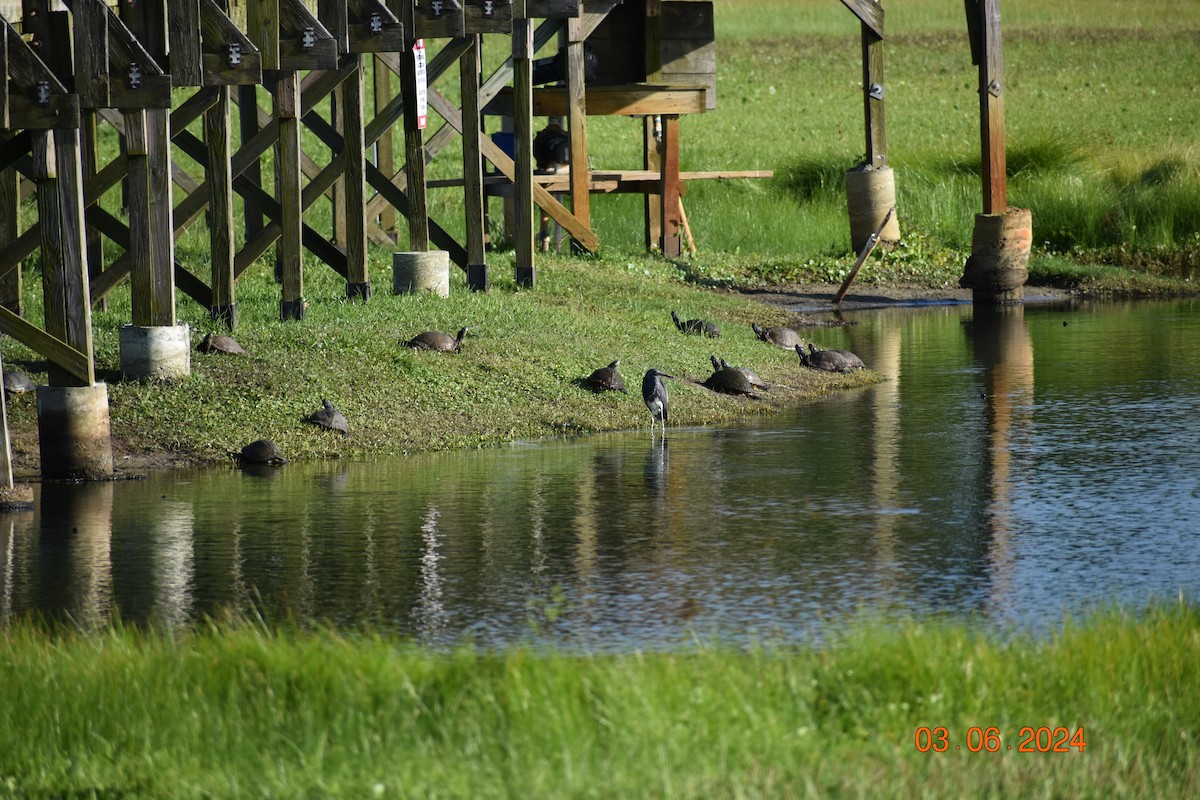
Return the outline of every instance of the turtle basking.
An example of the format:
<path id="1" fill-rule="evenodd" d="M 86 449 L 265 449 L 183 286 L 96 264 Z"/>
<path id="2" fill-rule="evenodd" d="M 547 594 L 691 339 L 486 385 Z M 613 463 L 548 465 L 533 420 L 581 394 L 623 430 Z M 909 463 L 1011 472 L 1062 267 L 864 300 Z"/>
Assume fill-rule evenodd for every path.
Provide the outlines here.
<path id="1" fill-rule="evenodd" d="M 279 447 L 272 441 L 264 439 L 259 439 L 243 447 L 240 452 L 230 453 L 233 457 L 244 463 L 255 464 L 282 465 L 288 462 Z"/>
<path id="2" fill-rule="evenodd" d="M 709 357 L 714 365 L 714 371 L 718 371 L 721 369 L 732 369 L 743 373 L 752 386 L 759 389 L 766 390 L 770 390 L 770 385 L 764 381 L 753 371 L 747 368 L 733 366 L 723 359 L 718 360 L 714 357 Z"/>
<path id="3" fill-rule="evenodd" d="M 329 430 L 336 431 L 344 435 L 349 433 L 348 422 L 344 415 L 340 412 L 326 399 L 322 399 L 322 408 L 305 417 L 304 421 Z"/>
<path id="4" fill-rule="evenodd" d="M 860 369 L 865 369 L 865 365 L 858 356 L 849 351 L 843 350 L 820 350 L 811 342 L 807 354 L 801 345 L 796 345 L 795 349 L 799 356 L 802 364 L 811 368 L 827 371 L 847 373 Z"/>
<path id="5" fill-rule="evenodd" d="M 723 393 L 756 397 L 754 391 L 756 387 L 744 371 L 736 368 L 725 367 L 716 371 L 701 384 L 711 390 Z"/>
<path id="6" fill-rule="evenodd" d="M 202 353 L 214 353 L 246 355 L 246 351 L 230 336 L 208 333 L 197 346 L 197 350 Z"/>
<path id="7" fill-rule="evenodd" d="M 595 392 L 600 393 L 606 391 L 617 391 L 628 394 L 623 378 L 617 370 L 619 359 L 612 362 L 607 366 L 597 369 L 586 379 L 587 386 Z"/>
<path id="8" fill-rule="evenodd" d="M 718 338 L 721 334 L 718 326 L 711 322 L 703 319 L 697 319 L 681 320 L 676 312 L 672 310 L 671 314 L 673 321 L 678 330 L 686 334 L 699 335 L 711 338 Z"/>
<path id="9" fill-rule="evenodd" d="M 419 350 L 460 353 L 463 339 L 469 328 L 464 326 L 458 332 L 456 337 L 452 337 L 448 334 L 438 331 L 430 331 L 424 332 L 402 343 L 404 346 Z"/>
<path id="10" fill-rule="evenodd" d="M 792 349 L 797 345 L 802 344 L 802 337 L 794 330 L 787 327 L 775 326 L 764 328 L 752 322 L 751 327 L 756 336 L 762 341 L 787 349 Z"/>
<path id="11" fill-rule="evenodd" d="M 3 384 L 5 392 L 9 394 L 21 394 L 35 391 L 36 386 L 30 377 L 24 372 L 20 370 L 9 370 L 4 372 Z"/>

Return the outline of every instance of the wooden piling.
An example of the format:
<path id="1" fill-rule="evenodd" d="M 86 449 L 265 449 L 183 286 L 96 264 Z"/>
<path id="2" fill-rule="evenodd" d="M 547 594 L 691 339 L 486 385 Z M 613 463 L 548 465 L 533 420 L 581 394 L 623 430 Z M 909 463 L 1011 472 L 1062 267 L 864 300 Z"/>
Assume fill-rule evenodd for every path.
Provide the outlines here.
<path id="1" fill-rule="evenodd" d="M 585 55 L 583 22 L 581 18 L 572 18 L 567 21 L 567 43 L 566 47 L 567 77 L 568 132 L 570 139 L 570 193 L 572 213 L 581 224 L 587 227 L 591 227 L 585 80 Z"/>
<path id="2" fill-rule="evenodd" d="M 679 134 L 680 119 L 678 114 L 663 114 L 662 119 L 662 150 L 661 157 L 662 215 L 661 219 L 662 245 L 662 253 L 666 256 L 679 256 L 681 252 L 682 217 L 680 195 Z"/>
<path id="3" fill-rule="evenodd" d="M 407 46 L 401 54 L 400 90 L 404 105 L 403 112 L 405 143 L 405 164 L 408 226 L 409 230 L 409 251 L 429 250 L 428 198 L 425 173 L 426 157 L 418 94 L 425 91 L 418 78 L 418 59 L 424 59 L 424 44 L 414 34 L 415 29 L 413 0 L 401 0 L 399 16 L 407 39 Z"/>
<path id="4" fill-rule="evenodd" d="M 278 124 L 277 158 L 279 181 L 276 187 L 277 201 L 281 209 L 280 218 L 281 235 L 276 245 L 280 271 L 282 292 L 280 310 L 281 320 L 300 320 L 304 318 L 302 247 L 302 200 L 300 154 L 300 97 L 297 73 L 293 71 L 273 73 L 274 97 L 273 112 Z"/>
<path id="5" fill-rule="evenodd" d="M 467 256 L 467 284 L 470 291 L 487 291 L 490 284 L 485 249 L 485 200 L 483 190 L 483 162 L 481 152 L 481 124 L 479 97 L 481 62 L 480 56 L 481 40 L 480 34 L 472 34 L 471 45 L 460 58 L 460 88 L 462 99 L 462 119 L 465 227 Z"/>
<path id="6" fill-rule="evenodd" d="M 227 86 L 218 88 L 217 102 L 205 113 L 204 134 L 208 157 L 204 167 L 209 196 L 209 232 L 210 236 L 212 301 L 210 308 L 210 318 L 223 322 L 232 331 L 237 325 L 235 286 L 235 238 L 233 204 L 233 178 L 231 166 L 231 124 L 230 113 L 231 91 Z"/>
<path id="7" fill-rule="evenodd" d="M 368 301 L 371 293 L 367 254 L 365 207 L 365 171 L 366 147 L 364 135 L 365 123 L 363 57 L 359 54 L 350 54 L 342 57 L 342 65 L 353 67 L 351 72 L 341 85 L 342 114 L 340 119 L 343 144 L 342 158 L 344 163 L 343 189 L 346 212 L 342 234 L 347 257 L 347 273 L 346 294 L 348 298 Z"/>
<path id="8" fill-rule="evenodd" d="M 6 252 L 18 240 L 20 203 L 19 200 L 19 174 L 15 168 L 0 169 L 0 253 Z M 18 315 L 23 314 L 21 265 L 19 261 L 0 278 L 0 305 Z M 0 130 L 0 145 L 7 143 L 15 136 L 8 131 Z"/>
<path id="9" fill-rule="evenodd" d="M 393 99 L 391 84 L 391 72 L 386 66 L 382 56 L 376 55 L 374 59 L 373 75 L 372 79 L 374 96 L 374 111 L 377 116 Z M 374 144 L 375 164 L 380 171 L 389 176 L 395 174 L 393 138 L 390 125 Z M 378 223 L 383 232 L 390 235 L 394 238 L 396 225 L 396 213 L 393 207 L 386 204 L 378 214 Z"/>
<path id="10" fill-rule="evenodd" d="M 513 111 L 515 156 L 514 181 L 514 222 L 515 280 L 519 286 L 533 287 L 536 283 L 535 262 L 535 238 L 537 226 L 533 203 L 532 94 L 533 25 L 527 14 L 524 0 L 514 2 L 514 16 L 512 40 L 513 76 Z"/>

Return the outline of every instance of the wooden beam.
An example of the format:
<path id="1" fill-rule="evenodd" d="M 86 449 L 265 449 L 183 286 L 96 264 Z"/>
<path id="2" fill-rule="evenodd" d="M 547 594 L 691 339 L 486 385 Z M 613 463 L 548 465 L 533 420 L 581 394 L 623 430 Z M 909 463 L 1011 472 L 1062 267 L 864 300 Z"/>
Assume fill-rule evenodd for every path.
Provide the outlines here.
<path id="1" fill-rule="evenodd" d="M 403 53 L 400 85 L 401 94 L 404 99 L 404 118 L 406 190 L 410 211 L 407 215 L 409 232 L 409 250 L 416 252 L 429 250 L 428 202 L 425 181 L 426 157 L 424 147 L 423 130 L 427 117 L 418 106 L 418 96 L 424 97 L 427 89 L 418 75 L 418 66 L 424 63 L 424 44 L 418 40 Z M 411 31 L 405 19 L 405 29 Z"/>
<path id="2" fill-rule="evenodd" d="M 859 18 L 863 25 L 870 29 L 881 40 L 884 36 L 884 11 L 881 4 L 873 0 L 841 0 L 846 7 Z"/>
<path id="3" fill-rule="evenodd" d="M 218 102 L 205 114 L 204 137 L 208 157 L 205 163 L 205 174 L 209 197 L 209 226 L 211 261 L 211 281 L 212 301 L 210 307 L 210 316 L 225 323 L 231 331 L 237 324 L 234 269 L 235 241 L 231 160 L 231 146 L 230 89 L 222 86 L 218 91 Z"/>
<path id="4" fill-rule="evenodd" d="M 0 306 L 0 332 L 9 335 L 36 352 L 48 358 L 55 365 L 73 376 L 77 385 L 91 385 L 94 381 L 94 373 L 89 355 L 27 321 L 6 307 Z"/>
<path id="5" fill-rule="evenodd" d="M 377 117 L 393 98 L 402 102 L 402 98 L 393 96 L 391 88 L 391 74 L 378 54 L 377 54 L 374 58 L 373 78 L 374 104 Z M 367 141 L 374 149 L 375 163 L 384 174 L 390 175 L 394 173 L 395 163 L 390 123 L 380 135 L 373 139 L 368 137 Z M 387 233 L 394 232 L 396 224 L 395 210 L 388 206 L 378 212 L 379 225 Z"/>
<path id="6" fill-rule="evenodd" d="M 566 47 L 567 75 L 567 117 L 570 142 L 570 196 L 573 215 L 584 225 L 590 227 L 590 194 L 588 186 L 589 166 L 584 68 L 584 41 L 574 39 L 581 33 L 578 21 L 568 20 L 568 43 Z"/>
<path id="7" fill-rule="evenodd" d="M 20 206 L 18 187 L 18 173 L 14 168 L 0 168 L 0 253 L 7 254 L 12 246 L 17 242 L 19 235 Z M 23 314 L 22 283 L 22 271 L 18 268 L 12 270 L 0 277 L 0 305 L 19 315 Z M 0 142 L 5 142 L 16 134 L 0 128 Z"/>
<path id="8" fill-rule="evenodd" d="M 866 163 L 875 168 L 888 166 L 884 97 L 885 97 L 883 40 L 865 22 L 862 26 L 861 40 L 862 44 L 864 121 L 866 145 Z"/>
<path id="9" fill-rule="evenodd" d="M 534 260 L 536 225 L 533 208 L 533 180 L 534 162 L 532 152 L 532 59 L 534 54 L 532 21 L 527 18 L 523 2 L 518 0 L 519 5 L 515 7 L 512 40 L 513 80 L 514 168 L 514 218 L 515 278 L 518 286 L 534 287 L 537 281 Z"/>
<path id="10" fill-rule="evenodd" d="M 983 49 L 983 60 L 979 67 L 979 80 L 983 198 L 983 214 L 1004 214 L 1007 209 L 1006 152 L 1004 114 L 1004 91 L 999 0 L 979 0 L 980 21 Z"/>
<path id="11" fill-rule="evenodd" d="M 679 169 L 679 117 L 674 115 L 662 115 L 662 150 L 661 154 L 662 208 L 662 254 L 671 257 L 680 255 L 681 249 L 682 213 L 680 196 Z"/>
<path id="12" fill-rule="evenodd" d="M 276 150 L 279 169 L 280 183 L 276 188 L 276 201 L 281 209 L 280 225 L 282 230 L 277 249 L 282 285 L 280 312 L 282 320 L 299 320 L 304 318 L 302 241 L 301 171 L 300 164 L 300 98 L 297 74 L 289 71 L 277 73 L 274 79 L 273 112 L 279 124 L 279 136 Z"/>
<path id="13" fill-rule="evenodd" d="M 346 219 L 344 244 L 347 256 L 347 297 L 367 300 L 370 296 L 370 283 L 367 256 L 365 206 L 365 174 L 366 147 L 364 136 L 364 95 L 363 56 L 356 54 L 343 57 L 343 63 L 354 65 L 353 72 L 343 84 L 343 104 L 340 116 L 342 126 L 344 174 L 344 202 L 349 212 Z"/>

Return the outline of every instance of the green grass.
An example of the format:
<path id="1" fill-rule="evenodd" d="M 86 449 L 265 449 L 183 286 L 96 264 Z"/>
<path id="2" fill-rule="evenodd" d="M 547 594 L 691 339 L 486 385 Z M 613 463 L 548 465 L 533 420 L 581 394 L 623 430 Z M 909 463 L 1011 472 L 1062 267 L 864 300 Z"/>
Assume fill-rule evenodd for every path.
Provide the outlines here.
<path id="1" fill-rule="evenodd" d="M 313 270 L 305 293 L 312 303 L 304 323 L 264 322 L 278 315 L 278 290 L 267 269 L 250 273 L 239 283 L 239 314 L 252 321 L 235 332 L 249 357 L 192 354 L 192 376 L 174 385 L 119 381 L 119 329 L 129 318 L 128 298 L 116 295 L 108 309 L 94 314 L 94 344 L 99 377 L 108 382 L 111 427 L 119 453 L 162 453 L 188 460 L 216 460 L 258 438 L 273 438 L 290 458 L 354 457 L 488 445 L 520 439 L 642 427 L 650 421 L 639 394 L 640 378 L 651 365 L 681 379 L 669 383 L 673 425 L 693 425 L 724 421 L 794 405 L 810 398 L 879 379 L 874 373 L 839 377 L 802 368 L 796 355 L 757 341 L 749 325 L 800 321 L 781 309 L 728 293 L 713 293 L 689 284 L 680 270 L 660 259 L 641 257 L 612 264 L 580 259 L 544 260 L 536 292 L 516 290 L 511 266 L 494 266 L 495 291 L 485 294 L 466 292 L 462 274 L 453 275 L 451 298 L 392 294 L 389 270 L 375 262 L 377 292 L 368 304 L 346 302 L 342 280 L 329 270 Z M 716 394 L 693 383 L 710 375 L 709 354 L 752 367 L 777 388 L 758 400 Z M 18 469 L 30 467 L 35 457 L 36 415 L 31 394 L 9 401 Z M 415 352 L 399 344 L 425 330 L 453 331 L 470 326 L 461 355 Z M 630 395 L 595 395 L 579 384 L 591 371 L 619 357 Z M 320 405 L 321 398 L 328 398 L 350 419 L 351 435 L 342 437 L 300 422 Z M 725 334 L 715 341 L 678 333 L 669 316 L 674 308 L 685 318 L 704 317 L 718 321 Z M 15 343 L 6 344 L 5 366 L 27 369 L 42 383 L 47 362 Z M 193 342 L 216 327 L 203 308 L 190 301 L 179 303 L 180 318 L 191 325 Z M 32 305 L 28 316 L 36 322 L 41 310 Z M 807 333 L 822 344 L 820 330 Z"/>
<path id="2" fill-rule="evenodd" d="M 970 622 L 850 620 L 820 648 L 772 643 L 741 651 L 702 642 L 684 652 L 607 655 L 526 650 L 437 653 L 376 632 L 342 633 L 223 624 L 172 635 L 121 628 L 84 635 L 21 624 L 0 633 L 0 796 L 9 797 L 516 797 L 878 797 L 1073 797 L 1194 796 L 1200 782 L 1195 726 L 1200 704 L 1193 668 L 1200 653 L 1200 612 L 1180 603 L 1133 614 L 1110 610 L 1064 625 L 1047 635 L 998 635 Z M 1086 747 L 1065 752 L 1018 752 L 1023 726 L 1081 730 Z M 916 730 L 946 728 L 947 752 L 918 752 Z M 996 752 L 970 752 L 981 742 L 971 728 L 997 728 Z"/>

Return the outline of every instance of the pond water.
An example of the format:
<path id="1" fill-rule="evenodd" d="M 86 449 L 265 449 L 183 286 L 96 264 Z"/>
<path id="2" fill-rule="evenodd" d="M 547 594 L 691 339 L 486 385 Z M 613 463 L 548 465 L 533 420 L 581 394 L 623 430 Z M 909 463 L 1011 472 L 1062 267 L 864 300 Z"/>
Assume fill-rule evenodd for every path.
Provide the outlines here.
<path id="1" fill-rule="evenodd" d="M 29 613 L 71 618 L 85 627 L 120 618 L 178 626 L 227 609 L 277 620 L 321 620 L 337 626 L 381 625 L 438 646 L 469 640 L 487 647 L 536 642 L 598 650 L 673 647 L 694 638 L 800 640 L 819 635 L 822 625 L 864 608 L 886 614 L 972 616 L 1003 626 L 1040 628 L 1099 604 L 1143 605 L 1154 599 L 1200 599 L 1200 301 L 1048 305 L 991 310 L 955 305 L 846 313 L 853 325 L 811 332 L 826 346 L 848 346 L 889 379 L 886 383 L 731 427 L 671 429 L 663 445 L 642 431 L 360 463 L 293 464 L 256 473 L 229 468 L 156 474 L 143 481 L 37 487 L 36 510 L 0 516 L 0 624 Z"/>

